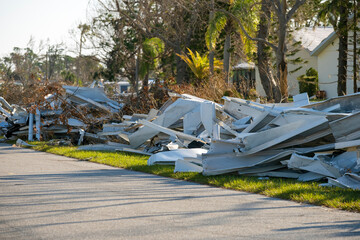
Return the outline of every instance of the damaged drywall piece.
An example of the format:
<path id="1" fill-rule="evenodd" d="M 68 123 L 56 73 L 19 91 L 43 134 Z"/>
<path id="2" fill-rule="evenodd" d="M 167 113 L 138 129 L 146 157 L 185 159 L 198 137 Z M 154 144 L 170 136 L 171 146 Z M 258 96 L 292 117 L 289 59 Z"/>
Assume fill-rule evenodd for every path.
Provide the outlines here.
<path id="1" fill-rule="evenodd" d="M 360 190 L 360 176 L 357 174 L 351 173 L 347 173 L 342 176 L 342 177 L 335 179 L 328 178 L 328 183 L 334 186 L 336 186 L 344 188 L 348 188 L 356 190 Z"/>
<path id="2" fill-rule="evenodd" d="M 24 141 L 20 139 L 17 139 L 16 144 L 16 146 L 20 147 L 24 146 L 33 147 L 36 145 L 33 145 L 29 144 Z"/>
<path id="3" fill-rule="evenodd" d="M 186 134 L 182 132 L 180 132 L 167 128 L 163 127 L 152 122 L 150 122 L 146 120 L 139 120 L 139 123 L 143 124 L 143 125 L 151 128 L 163 133 L 167 134 L 172 137 L 190 141 L 202 141 L 202 140 L 197 138 L 192 135 Z"/>
<path id="4" fill-rule="evenodd" d="M 290 170 L 288 169 L 280 169 L 282 170 L 271 171 L 256 173 L 250 174 L 246 174 L 249 176 L 266 177 L 270 177 L 285 178 L 289 178 L 298 179 L 301 174 Z"/>
<path id="5" fill-rule="evenodd" d="M 198 102 L 193 100 L 178 99 L 174 103 L 167 107 L 165 111 L 152 122 L 153 123 L 166 128 L 172 125 L 182 117 L 200 105 L 201 102 Z M 145 142 L 160 132 L 148 126 L 143 126 L 135 132 L 129 136 L 130 143 L 133 148 L 137 148 Z"/>
<path id="6" fill-rule="evenodd" d="M 244 156 L 237 156 L 237 154 L 233 152 L 230 152 L 218 154 L 213 154 L 209 152 L 202 155 L 203 171 L 203 175 L 216 175 L 238 171 L 244 168 L 248 168 L 256 166 L 260 166 L 261 164 L 278 163 L 286 157 L 290 156 L 294 152 L 291 150 L 273 150 L 269 151 L 263 151 L 256 154 Z"/>
<path id="7" fill-rule="evenodd" d="M 160 152 L 155 154 L 151 156 L 148 160 L 148 165 L 161 164 L 175 165 L 175 162 L 179 159 L 189 158 L 193 158 L 200 159 L 201 155 L 207 152 L 207 150 L 205 149 L 198 148 L 195 148 L 191 149 L 177 149 L 179 150 Z"/>
<path id="8" fill-rule="evenodd" d="M 40 113 L 39 109 L 36 109 L 36 113 L 35 117 L 36 123 L 36 138 L 39 142 L 41 139 L 41 120 Z"/>
<path id="9" fill-rule="evenodd" d="M 321 160 L 311 158 L 299 155 L 295 153 L 291 156 L 289 163 L 288 161 L 288 167 L 294 169 L 304 170 L 326 176 L 330 177 L 337 178 L 341 176 L 339 170 L 332 166 Z"/>
<path id="10" fill-rule="evenodd" d="M 200 173 L 203 171 L 202 164 L 201 160 L 200 160 L 196 158 L 192 158 L 184 157 L 184 159 L 178 159 L 175 163 L 175 167 L 174 172 L 196 172 Z"/>
<path id="11" fill-rule="evenodd" d="M 310 103 L 309 98 L 307 92 L 299 94 L 293 96 L 294 106 L 296 107 L 300 107 L 308 105 Z"/>
<path id="12" fill-rule="evenodd" d="M 312 129 L 328 123 L 327 119 L 324 117 L 319 117 L 316 121 L 310 122 L 301 119 L 298 121 L 274 128 L 242 137 L 239 135 L 241 139 L 244 147 L 239 149 L 244 154 L 253 154 L 260 151 L 264 150 L 289 139 L 300 134 L 303 134 L 308 131 Z"/>
<path id="13" fill-rule="evenodd" d="M 239 176 L 240 175 L 249 174 L 262 173 L 271 171 L 279 169 L 284 168 L 284 166 L 280 164 L 273 164 L 271 165 L 266 165 L 256 166 L 248 168 L 244 168 L 238 171 Z"/>
<path id="14" fill-rule="evenodd" d="M 34 126 L 33 128 L 34 118 L 34 114 L 30 113 L 29 116 L 29 122 L 28 137 L 28 141 L 33 141 L 33 130 Z"/>
<path id="15" fill-rule="evenodd" d="M 95 101 L 94 101 L 91 99 L 78 94 L 76 94 L 76 92 L 66 89 L 68 90 L 65 91 L 73 97 L 79 98 L 80 99 L 86 102 L 107 112 L 110 113 L 110 109 L 101 104 L 100 104 Z"/>
<path id="16" fill-rule="evenodd" d="M 259 130 L 264 127 L 273 120 L 276 116 L 269 111 L 264 111 L 263 113 L 258 116 L 254 118 L 253 122 L 246 127 L 242 132 L 242 133 L 246 133 L 255 132 Z"/>
<path id="17" fill-rule="evenodd" d="M 85 134 L 85 130 L 81 129 L 79 129 L 79 132 L 80 136 L 78 141 L 78 145 L 81 145 L 84 139 Z"/>
<path id="18" fill-rule="evenodd" d="M 306 172 L 308 173 L 301 174 L 298 178 L 297 180 L 300 181 L 304 182 L 313 181 L 318 181 L 326 177 L 325 175 L 324 177 L 324 175 L 312 172 Z"/>
<path id="19" fill-rule="evenodd" d="M 183 132 L 186 134 L 194 134 L 200 126 L 201 125 L 201 121 L 200 106 L 198 106 L 198 107 L 188 113 L 184 115 L 183 124 Z"/>
<path id="20" fill-rule="evenodd" d="M 200 105 L 200 111 L 201 121 L 205 129 L 208 133 L 211 138 L 213 135 L 213 126 L 215 122 L 216 114 L 215 107 L 215 103 L 211 102 L 202 102 Z"/>
<path id="21" fill-rule="evenodd" d="M 358 139 L 360 138 L 360 124 L 359 126 L 360 118 L 360 112 L 357 112 L 343 118 L 334 121 L 330 123 L 330 127 L 335 138 L 337 143 L 338 142 L 349 141 L 353 140 Z"/>

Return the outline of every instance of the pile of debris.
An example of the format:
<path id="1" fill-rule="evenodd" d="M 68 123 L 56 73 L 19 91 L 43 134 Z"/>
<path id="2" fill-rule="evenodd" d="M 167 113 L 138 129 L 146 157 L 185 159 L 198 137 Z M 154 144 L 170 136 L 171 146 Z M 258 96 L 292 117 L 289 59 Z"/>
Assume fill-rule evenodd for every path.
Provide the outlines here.
<path id="1" fill-rule="evenodd" d="M 185 94 L 180 95 L 172 94 L 170 99 L 158 110 L 152 109 L 146 114 L 123 115 L 121 121 L 113 117 L 123 106 L 115 101 L 110 100 L 102 91 L 96 88 L 81 88 L 65 86 L 68 103 L 76 109 L 91 107 L 107 114 L 100 116 L 89 115 L 84 116 L 85 122 L 69 119 L 68 123 L 77 134 L 77 144 L 88 143 L 91 138 L 95 144 L 79 146 L 78 150 L 96 150 L 132 152 L 149 155 L 148 164 L 175 164 L 175 172 L 200 172 L 206 175 L 215 175 L 229 173 L 251 176 L 296 178 L 300 181 L 312 181 L 328 178 L 328 183 L 322 185 L 346 187 L 360 190 L 360 159 L 359 155 L 360 139 L 360 93 L 331 99 L 321 102 L 310 104 L 307 94 L 294 95 L 294 102 L 285 104 L 263 104 L 236 98 L 224 97 L 224 105 Z M 0 125 L 8 133 L 19 135 L 25 131 L 24 124 L 28 129 L 28 137 L 32 137 L 32 115 L 5 103 L 6 110 L 0 109 L 7 118 L 6 126 Z M 36 115 L 47 120 L 36 120 L 37 125 L 41 124 L 35 134 L 46 131 L 69 133 L 66 126 L 53 126 L 48 119 L 51 114 L 56 118 L 58 113 L 53 111 L 41 112 Z M 95 121 L 99 128 L 88 127 Z M 21 127 L 15 131 L 9 130 L 16 125 Z M 9 124 L 9 118 L 13 124 Z"/>
<path id="2" fill-rule="evenodd" d="M 101 141 L 106 142 L 107 140 L 96 135 L 97 132 L 101 131 L 101 126 L 103 122 L 109 121 L 114 119 L 122 108 L 122 104 L 108 98 L 105 94 L 103 88 L 94 87 L 92 88 L 85 87 L 63 86 L 65 92 L 64 96 L 59 96 L 55 94 L 48 94 L 40 105 L 26 106 L 27 108 L 9 104 L 4 98 L 0 97 L 0 133 L 7 138 L 23 138 L 28 137 L 28 141 L 33 141 L 35 136 L 37 140 L 52 140 L 57 139 L 64 144 L 64 138 L 68 144 L 76 140 L 79 144 L 83 142 L 84 137 L 88 139 L 94 139 L 95 142 Z"/>

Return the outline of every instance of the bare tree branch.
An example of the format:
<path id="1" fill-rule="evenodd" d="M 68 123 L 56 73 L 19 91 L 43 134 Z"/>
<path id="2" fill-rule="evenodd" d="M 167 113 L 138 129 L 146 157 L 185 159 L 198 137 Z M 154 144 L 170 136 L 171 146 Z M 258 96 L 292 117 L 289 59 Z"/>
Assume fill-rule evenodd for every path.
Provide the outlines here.
<path id="1" fill-rule="evenodd" d="M 298 8 L 306 2 L 306 0 L 296 0 L 296 1 L 292 8 L 288 13 L 286 17 L 286 22 L 289 22 L 292 17 Z"/>

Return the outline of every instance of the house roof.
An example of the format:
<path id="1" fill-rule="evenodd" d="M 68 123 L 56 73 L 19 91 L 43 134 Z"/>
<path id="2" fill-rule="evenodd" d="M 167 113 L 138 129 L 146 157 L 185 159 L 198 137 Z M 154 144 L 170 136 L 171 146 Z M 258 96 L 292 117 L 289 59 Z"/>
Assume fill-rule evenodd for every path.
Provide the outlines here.
<path id="1" fill-rule="evenodd" d="M 310 55 L 312 56 L 316 56 L 320 54 L 321 51 L 334 41 L 337 37 L 337 35 L 335 31 L 331 31 L 333 32 L 326 38 L 312 51 Z M 351 14 L 348 19 L 350 21 L 352 21 L 354 17 L 354 14 Z"/>
<path id="2" fill-rule="evenodd" d="M 334 31 L 332 27 L 304 27 L 306 28 L 301 28 L 301 29 L 294 32 L 293 34 L 296 41 L 301 41 L 301 45 L 306 49 L 311 52 L 312 52 L 326 39 L 331 35 Z"/>
<path id="3" fill-rule="evenodd" d="M 330 35 L 321 42 L 310 54 L 312 56 L 316 56 L 320 54 L 323 49 L 324 49 L 337 38 L 337 35 L 335 31 L 333 31 Z"/>

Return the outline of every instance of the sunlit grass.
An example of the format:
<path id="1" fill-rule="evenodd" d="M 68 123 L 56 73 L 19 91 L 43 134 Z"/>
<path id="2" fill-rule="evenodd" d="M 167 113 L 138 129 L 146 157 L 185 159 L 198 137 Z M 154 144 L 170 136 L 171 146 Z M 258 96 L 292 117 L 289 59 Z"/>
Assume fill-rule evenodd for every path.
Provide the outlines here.
<path id="1" fill-rule="evenodd" d="M 255 177 L 250 177 L 234 175 L 230 174 L 217 176 L 204 176 L 198 173 L 174 173 L 174 167 L 162 165 L 147 166 L 147 162 L 148 156 L 122 152 L 84 151 L 79 151 L 74 147 L 69 147 L 49 146 L 42 142 L 31 142 L 37 146 L 32 149 L 46 152 L 108 165 L 157 175 L 209 185 L 223 188 L 262 194 L 267 196 L 290 200 L 298 202 L 324 206 L 357 212 L 360 212 L 360 191 L 356 190 L 337 188 L 321 187 L 318 182 L 309 182 L 305 183 L 290 179 L 278 178 L 272 178 L 265 180 L 260 180 Z"/>

